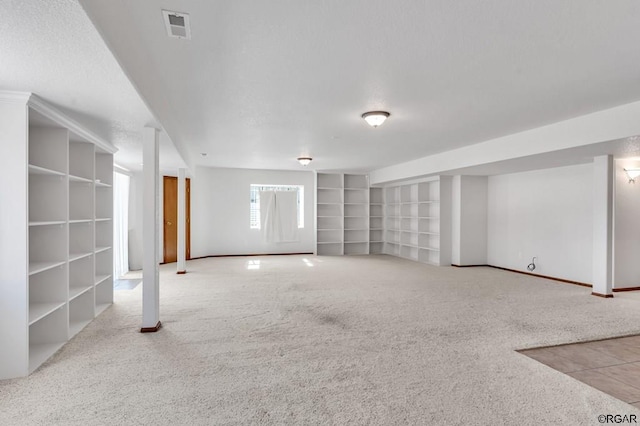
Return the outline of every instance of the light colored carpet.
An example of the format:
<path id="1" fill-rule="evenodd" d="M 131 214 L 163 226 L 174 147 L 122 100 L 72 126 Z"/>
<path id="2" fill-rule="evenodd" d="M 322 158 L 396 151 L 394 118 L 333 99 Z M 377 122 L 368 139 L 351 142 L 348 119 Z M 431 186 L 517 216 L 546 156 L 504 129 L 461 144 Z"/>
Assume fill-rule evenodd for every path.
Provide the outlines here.
<path id="1" fill-rule="evenodd" d="M 589 296 L 590 289 L 487 268 L 438 268 L 387 256 L 353 257 L 275 256 L 194 260 L 188 263 L 188 275 L 175 275 L 175 264 L 161 267 L 161 318 L 165 327 L 157 334 L 139 334 L 142 287 L 116 293 L 117 302 L 71 341 L 47 363 L 28 378 L 0 382 L 0 425 L 117 425 L 302 424 L 539 425 L 543 424 L 598 425 L 598 414 L 640 414 L 639 410 L 520 354 L 514 350 L 640 332 L 640 293 L 620 293 L 608 300 Z"/>

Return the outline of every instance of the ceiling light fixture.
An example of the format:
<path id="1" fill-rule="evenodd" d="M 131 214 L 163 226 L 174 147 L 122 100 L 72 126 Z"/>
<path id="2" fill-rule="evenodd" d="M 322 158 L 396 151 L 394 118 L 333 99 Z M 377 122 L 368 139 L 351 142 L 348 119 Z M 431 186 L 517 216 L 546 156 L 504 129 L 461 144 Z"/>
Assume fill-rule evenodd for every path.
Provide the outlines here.
<path id="1" fill-rule="evenodd" d="M 300 157 L 296 160 L 303 166 L 307 166 L 312 160 L 312 158 L 310 157 Z"/>
<path id="2" fill-rule="evenodd" d="M 625 168 L 624 170 L 626 173 L 628 177 L 629 181 L 629 183 L 635 183 L 635 179 L 639 176 L 640 176 L 640 168 Z"/>
<path id="3" fill-rule="evenodd" d="M 370 125 L 375 128 L 384 123 L 384 122 L 390 115 L 390 113 L 383 111 L 371 111 L 362 114 L 362 118 Z"/>

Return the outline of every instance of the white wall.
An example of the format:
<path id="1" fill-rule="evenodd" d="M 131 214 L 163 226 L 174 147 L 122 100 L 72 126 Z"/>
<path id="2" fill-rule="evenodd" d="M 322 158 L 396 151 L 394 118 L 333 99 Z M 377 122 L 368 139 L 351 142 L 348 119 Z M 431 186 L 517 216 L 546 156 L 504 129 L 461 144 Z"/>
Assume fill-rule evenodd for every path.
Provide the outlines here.
<path id="1" fill-rule="evenodd" d="M 630 183 L 624 169 L 626 167 L 637 168 L 639 165 L 637 161 L 619 160 L 615 162 L 615 183 L 614 232 L 614 288 L 640 287 L 640 263 L 638 259 L 640 252 L 640 178 L 636 179 L 636 184 Z"/>
<path id="2" fill-rule="evenodd" d="M 191 183 L 191 257 L 198 257 L 212 255 L 239 254 L 260 254 L 314 252 L 314 205 L 315 201 L 314 174 L 310 171 L 301 172 L 198 167 Z M 300 242 L 292 243 L 268 244 L 263 242 L 260 230 L 249 228 L 250 206 L 250 184 L 299 185 L 304 185 L 305 228 L 300 230 Z"/>
<path id="3" fill-rule="evenodd" d="M 480 265 L 487 264 L 487 226 L 488 178 L 484 176 L 454 176 L 452 190 L 452 263 L 459 266 Z"/>
<path id="4" fill-rule="evenodd" d="M 582 165 L 488 177 L 488 231 L 487 260 L 490 265 L 524 271 L 535 255 L 537 267 L 533 273 L 587 283 L 592 283 L 593 223 L 592 164 Z"/>

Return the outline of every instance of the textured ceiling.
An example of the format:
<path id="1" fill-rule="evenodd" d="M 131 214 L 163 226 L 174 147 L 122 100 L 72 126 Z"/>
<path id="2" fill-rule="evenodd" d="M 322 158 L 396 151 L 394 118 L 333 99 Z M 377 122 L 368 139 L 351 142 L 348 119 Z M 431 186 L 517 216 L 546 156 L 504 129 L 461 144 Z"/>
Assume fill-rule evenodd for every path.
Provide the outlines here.
<path id="1" fill-rule="evenodd" d="M 407 1 L 353 0 L 303 1 L 81 0 L 82 4 L 130 78 L 176 144 L 194 163 L 213 166 L 286 169 L 300 168 L 294 159 L 301 154 L 314 156 L 313 169 L 370 170 L 532 128 L 640 99 L 640 3 L 633 0 L 604 1 L 594 0 L 516 2 L 504 0 L 470 1 Z M 191 14 L 192 40 L 168 39 L 162 18 L 162 8 Z M 390 110 L 392 117 L 378 129 L 369 128 L 359 116 L 372 109 Z"/>
<path id="2" fill-rule="evenodd" d="M 167 132 L 162 139 L 161 162 L 167 173 L 185 165 L 179 153 L 192 165 L 284 169 L 301 169 L 294 159 L 302 154 L 315 157 L 309 168 L 367 171 L 536 127 L 640 99 L 640 3 L 633 0 L 604 1 L 596 0 L 514 2 L 505 0 L 384 2 L 377 0 L 276 1 L 114 0 L 0 0 L 0 90 L 33 91 L 118 146 L 117 161 L 128 169 L 141 167 L 141 129 L 146 125 L 162 126 Z M 191 13 L 192 40 L 187 41 L 167 38 L 161 9 Z M 379 129 L 369 128 L 359 116 L 372 108 L 388 110 L 393 116 Z"/>
<path id="3" fill-rule="evenodd" d="M 3 17 L 0 21 L 0 90 L 25 91 L 37 94 L 118 147 L 116 162 L 128 169 L 140 169 L 142 128 L 147 125 L 160 126 L 134 88 L 78 2 L 70 0 L 0 0 L 0 8 Z M 185 166 L 168 137 L 164 134 L 161 144 L 162 168 L 169 171 Z"/>

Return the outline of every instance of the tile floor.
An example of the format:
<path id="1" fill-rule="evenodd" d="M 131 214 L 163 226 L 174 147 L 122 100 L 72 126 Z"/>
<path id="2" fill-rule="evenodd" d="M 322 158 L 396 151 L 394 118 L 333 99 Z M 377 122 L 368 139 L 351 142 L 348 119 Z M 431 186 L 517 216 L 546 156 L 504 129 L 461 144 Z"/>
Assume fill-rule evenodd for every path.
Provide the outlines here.
<path id="1" fill-rule="evenodd" d="M 114 280 L 114 290 L 132 290 L 136 288 L 142 281 L 142 279 L 116 279 L 118 280 Z"/>
<path id="2" fill-rule="evenodd" d="M 640 335 L 596 341 L 519 351 L 523 354 L 621 400 L 640 408 Z"/>

